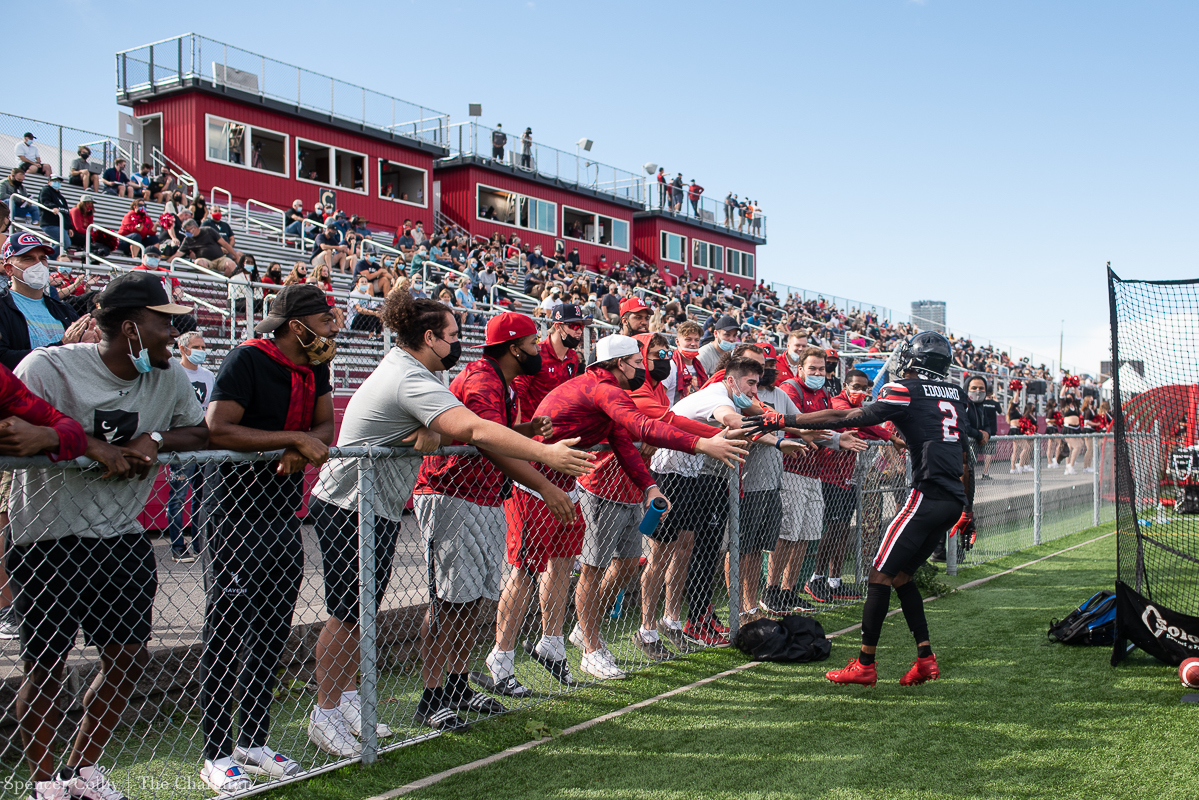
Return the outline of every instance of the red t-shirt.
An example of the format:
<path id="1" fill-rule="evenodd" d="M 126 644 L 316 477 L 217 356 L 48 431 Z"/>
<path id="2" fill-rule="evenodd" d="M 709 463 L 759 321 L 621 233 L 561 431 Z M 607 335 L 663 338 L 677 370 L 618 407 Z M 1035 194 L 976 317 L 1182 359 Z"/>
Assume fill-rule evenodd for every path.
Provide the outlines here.
<path id="1" fill-rule="evenodd" d="M 568 350 L 564 359 L 559 359 L 548 336 L 539 346 L 542 357 L 542 367 L 537 375 L 516 377 L 513 381 L 513 388 L 516 393 L 520 418 L 518 422 L 527 421 L 533 417 L 533 412 L 550 392 L 565 382 L 580 374 L 580 362 L 576 350 Z"/>
<path id="2" fill-rule="evenodd" d="M 545 442 L 550 443 L 579 436 L 578 448 L 584 449 L 605 442 L 610 444 L 620 465 L 642 492 L 655 483 L 633 442 L 640 441 L 657 446 L 694 454 L 699 437 L 648 417 L 640 411 L 611 373 L 604 369 L 592 369 L 575 379 L 566 382 L 549 392 L 536 409 L 535 416 L 549 416 L 553 424 L 553 434 Z M 556 486 L 568 491 L 575 487 L 575 479 L 542 465 L 535 465 Z"/>
<path id="3" fill-rule="evenodd" d="M 503 501 L 502 494 L 505 476 L 489 459 L 481 455 L 453 455 L 449 456 L 426 456 L 422 462 L 413 494 L 442 494 L 461 498 L 481 506 L 500 506 Z M 450 384 L 450 391 L 470 410 L 483 419 L 508 427 L 515 421 L 515 395 L 511 388 L 506 386 L 493 362 L 485 357 L 467 365 Z"/>

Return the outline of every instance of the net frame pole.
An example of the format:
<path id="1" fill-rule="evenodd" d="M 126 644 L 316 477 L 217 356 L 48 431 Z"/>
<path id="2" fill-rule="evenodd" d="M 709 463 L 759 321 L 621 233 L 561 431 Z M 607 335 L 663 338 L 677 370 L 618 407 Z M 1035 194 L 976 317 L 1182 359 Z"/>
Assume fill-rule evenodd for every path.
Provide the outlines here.
<path id="1" fill-rule="evenodd" d="M 374 497 L 375 472 L 373 458 L 358 458 L 358 511 L 360 599 L 360 683 L 358 691 L 361 704 L 361 760 L 364 765 L 373 764 L 377 759 L 378 746 L 376 725 L 377 719 L 377 684 L 376 639 L 377 628 Z"/>
<path id="2" fill-rule="evenodd" d="M 1042 519 L 1043 515 L 1042 492 L 1042 465 L 1040 441 L 1034 439 L 1032 448 L 1033 454 L 1033 540 L 1034 546 L 1042 544 Z"/>
<path id="3" fill-rule="evenodd" d="M 1097 527 L 1100 523 L 1100 488 L 1101 484 L 1100 475 L 1103 457 L 1102 448 L 1104 441 L 1102 434 L 1092 434 L 1093 455 L 1092 462 L 1094 470 L 1092 474 L 1092 525 Z"/>

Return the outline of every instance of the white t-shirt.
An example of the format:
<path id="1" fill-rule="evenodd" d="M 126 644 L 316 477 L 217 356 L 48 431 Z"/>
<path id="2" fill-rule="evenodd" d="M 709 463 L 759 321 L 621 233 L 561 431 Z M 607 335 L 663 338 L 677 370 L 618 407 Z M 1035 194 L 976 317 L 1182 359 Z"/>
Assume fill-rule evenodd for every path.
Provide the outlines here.
<path id="1" fill-rule="evenodd" d="M 19 160 L 22 156 L 32 162 L 36 163 L 39 155 L 37 146 L 31 143 L 27 145 L 23 139 L 15 146 L 15 153 L 18 163 L 24 163 Z"/>
<path id="2" fill-rule="evenodd" d="M 735 408 L 724 382 L 720 381 L 691 394 L 674 404 L 671 409 L 676 415 L 697 421 L 713 424 L 713 415 L 716 409 L 723 406 Z M 658 449 L 651 459 L 651 469 L 658 473 L 671 473 L 689 477 L 696 477 L 703 472 L 713 472 L 725 466 L 719 462 L 698 453 L 691 454 L 665 449 Z"/>
<path id="3" fill-rule="evenodd" d="M 443 412 L 463 405 L 440 380 L 413 356 L 399 347 L 393 347 L 374 371 L 357 389 L 346 407 L 336 446 L 401 446 L 401 440 L 422 426 L 427 427 Z M 415 485 L 421 458 L 379 458 L 375 462 L 374 511 L 377 516 L 398 522 Z M 312 495 L 346 510 L 356 510 L 358 501 L 358 479 L 357 462 L 352 459 L 330 459 L 322 468 Z"/>

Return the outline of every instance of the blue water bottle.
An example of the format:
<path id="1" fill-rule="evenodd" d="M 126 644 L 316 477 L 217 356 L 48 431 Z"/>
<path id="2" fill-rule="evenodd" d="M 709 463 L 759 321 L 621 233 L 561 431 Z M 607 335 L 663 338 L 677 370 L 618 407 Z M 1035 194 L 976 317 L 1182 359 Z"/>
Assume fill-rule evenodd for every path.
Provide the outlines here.
<path id="1" fill-rule="evenodd" d="M 639 526 L 640 533 L 644 535 L 652 535 L 656 528 L 662 515 L 668 509 L 668 503 L 663 497 L 656 497 L 651 501 L 644 517 Z"/>

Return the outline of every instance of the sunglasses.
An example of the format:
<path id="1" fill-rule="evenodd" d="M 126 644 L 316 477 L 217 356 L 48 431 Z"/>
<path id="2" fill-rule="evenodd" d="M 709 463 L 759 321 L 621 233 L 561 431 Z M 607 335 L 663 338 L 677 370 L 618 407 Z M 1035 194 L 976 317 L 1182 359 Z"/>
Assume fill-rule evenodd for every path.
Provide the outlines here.
<path id="1" fill-rule="evenodd" d="M 674 351 L 666 348 L 661 348 L 649 352 L 652 358 L 660 360 L 665 360 L 673 357 Z"/>

